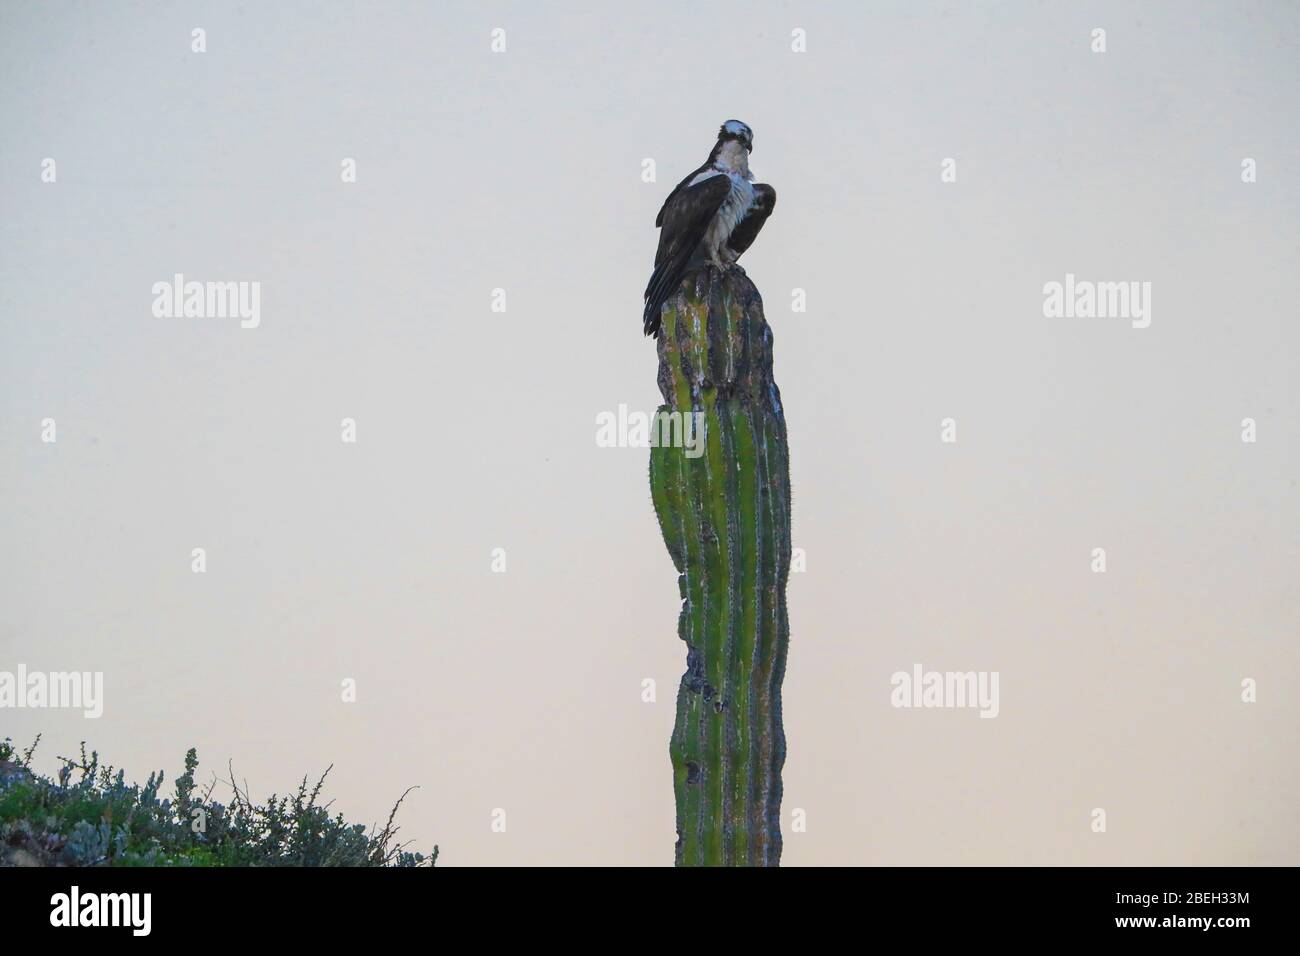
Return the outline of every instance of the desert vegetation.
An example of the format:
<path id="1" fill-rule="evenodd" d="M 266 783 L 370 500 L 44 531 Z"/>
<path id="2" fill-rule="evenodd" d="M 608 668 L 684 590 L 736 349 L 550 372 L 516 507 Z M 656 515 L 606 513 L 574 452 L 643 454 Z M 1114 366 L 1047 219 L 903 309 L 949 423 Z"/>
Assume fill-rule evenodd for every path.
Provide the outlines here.
<path id="1" fill-rule="evenodd" d="M 164 772 L 152 772 L 144 784 L 126 783 L 124 771 L 102 764 L 96 752 L 87 753 L 83 741 L 78 758 L 60 757 L 61 766 L 55 778 L 40 776 L 30 765 L 40 737 L 29 748 L 18 752 L 9 737 L 0 742 L 0 866 L 170 866 L 407 867 L 434 866 L 438 855 L 437 846 L 426 856 L 397 841 L 396 814 L 406 794 L 399 798 L 383 827 L 349 823 L 319 800 L 329 769 L 310 788 L 306 776 L 293 792 L 258 803 L 237 783 L 232 769 L 225 781 L 214 776 L 204 787 L 196 784 L 197 753 L 191 748 L 185 756 L 184 769 L 167 792 Z M 230 794 L 225 804 L 213 799 L 218 787 Z"/>

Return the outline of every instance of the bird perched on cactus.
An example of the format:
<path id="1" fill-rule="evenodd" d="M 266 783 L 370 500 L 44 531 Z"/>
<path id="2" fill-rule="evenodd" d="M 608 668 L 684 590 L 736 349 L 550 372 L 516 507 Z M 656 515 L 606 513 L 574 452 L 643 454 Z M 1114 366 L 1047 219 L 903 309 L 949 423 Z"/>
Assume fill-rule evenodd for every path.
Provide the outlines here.
<path id="1" fill-rule="evenodd" d="M 646 288 L 643 321 L 645 335 L 657 335 L 661 325 L 660 310 L 692 267 L 708 263 L 722 270 L 730 269 L 754 241 L 776 203 L 775 191 L 770 185 L 753 183 L 747 159 L 753 148 L 753 132 L 746 123 L 730 119 L 720 127 L 717 140 L 706 162 L 683 179 L 667 197 L 657 216 L 656 225 L 661 229 L 654 271 Z"/>
<path id="2" fill-rule="evenodd" d="M 678 636 L 686 645 L 686 668 L 678 688 L 676 715 L 670 746 L 676 804 L 675 863 L 684 866 L 776 866 L 783 850 L 780 817 L 786 747 L 781 690 L 790 635 L 786 593 L 792 551 L 788 440 L 781 396 L 773 376 L 773 338 L 757 287 L 734 262 L 750 246 L 775 204 L 774 190 L 751 182 L 747 159 L 752 146 L 752 131 L 734 119 L 724 124 L 708 162 L 677 186 L 658 215 L 661 233 L 655 271 L 646 291 L 644 330 L 656 337 L 661 416 L 699 423 L 698 454 L 689 454 L 684 442 L 652 442 L 649 469 L 652 497 L 662 536 L 678 575 Z"/>

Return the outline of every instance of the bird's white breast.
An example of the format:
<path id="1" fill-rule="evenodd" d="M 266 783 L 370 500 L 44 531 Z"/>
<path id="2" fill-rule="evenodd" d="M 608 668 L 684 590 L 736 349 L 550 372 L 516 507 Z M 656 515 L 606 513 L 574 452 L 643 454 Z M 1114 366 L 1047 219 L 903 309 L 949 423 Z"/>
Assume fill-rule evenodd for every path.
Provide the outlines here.
<path id="1" fill-rule="evenodd" d="M 731 181 L 729 192 L 710 225 L 706 235 L 706 248 L 715 249 L 725 243 L 731 234 L 753 205 L 755 196 L 753 184 L 740 173 L 718 173 L 728 176 Z"/>

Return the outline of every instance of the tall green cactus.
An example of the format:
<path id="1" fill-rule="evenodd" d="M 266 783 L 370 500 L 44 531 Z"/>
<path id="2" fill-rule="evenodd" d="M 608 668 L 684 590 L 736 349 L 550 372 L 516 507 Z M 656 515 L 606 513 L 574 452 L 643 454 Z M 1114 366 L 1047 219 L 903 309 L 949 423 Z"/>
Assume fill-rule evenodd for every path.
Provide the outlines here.
<path id="1" fill-rule="evenodd" d="M 665 401 L 659 412 L 695 413 L 703 428 L 703 449 L 660 444 L 651 450 L 650 477 L 653 500 L 667 548 L 678 571 L 683 604 L 677 630 L 687 645 L 687 669 L 680 684 L 670 752 L 674 771 L 678 865 L 778 865 L 781 851 L 780 808 L 785 745 L 780 698 L 789 635 L 785 592 L 791 557 L 788 445 L 781 398 L 772 376 L 772 337 L 757 289 L 741 270 L 706 267 L 688 276 L 662 309 L 658 382 Z"/>

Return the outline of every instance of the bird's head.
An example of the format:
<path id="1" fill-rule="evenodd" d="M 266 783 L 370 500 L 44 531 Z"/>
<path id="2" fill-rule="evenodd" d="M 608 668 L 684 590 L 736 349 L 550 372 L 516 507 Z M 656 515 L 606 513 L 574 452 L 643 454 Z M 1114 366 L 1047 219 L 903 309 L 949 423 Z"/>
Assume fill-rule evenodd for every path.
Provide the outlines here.
<path id="1" fill-rule="evenodd" d="M 742 145 L 747 152 L 752 152 L 753 146 L 753 133 L 750 127 L 741 121 L 732 119 L 727 121 L 720 127 L 718 137 L 719 144 L 729 141 L 734 141 Z"/>

